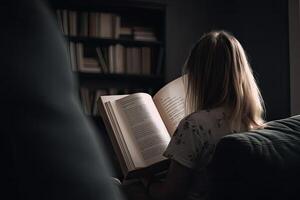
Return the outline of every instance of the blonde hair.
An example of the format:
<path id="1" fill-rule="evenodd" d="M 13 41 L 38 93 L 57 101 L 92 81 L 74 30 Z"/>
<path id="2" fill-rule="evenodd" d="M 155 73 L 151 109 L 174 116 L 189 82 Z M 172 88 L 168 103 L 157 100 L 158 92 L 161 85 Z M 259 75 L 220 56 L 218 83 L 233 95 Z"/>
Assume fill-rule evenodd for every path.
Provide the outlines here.
<path id="1" fill-rule="evenodd" d="M 248 130 L 261 127 L 263 123 L 264 105 L 262 97 L 253 75 L 252 70 L 248 61 L 244 50 L 236 38 L 227 32 L 223 31 L 213 31 L 203 35 L 192 49 L 184 67 L 184 73 L 187 80 L 185 80 L 187 87 L 187 109 L 189 113 L 207 109 L 211 109 L 223 106 L 229 109 L 229 118 L 231 127 L 235 123 L 239 122 L 240 126 L 245 126 Z"/>

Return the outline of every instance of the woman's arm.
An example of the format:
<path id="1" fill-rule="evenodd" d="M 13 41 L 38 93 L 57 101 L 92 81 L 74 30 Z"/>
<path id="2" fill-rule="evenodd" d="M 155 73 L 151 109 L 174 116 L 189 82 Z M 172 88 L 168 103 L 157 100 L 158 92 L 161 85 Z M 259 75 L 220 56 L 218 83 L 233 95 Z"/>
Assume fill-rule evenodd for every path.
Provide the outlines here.
<path id="1" fill-rule="evenodd" d="M 162 183 L 154 183 L 150 185 L 149 190 L 150 195 L 155 199 L 160 200 L 176 200 L 183 199 L 186 195 L 191 182 L 192 176 L 192 170 L 182 165 L 176 161 L 172 160 L 169 169 L 167 176 L 166 181 Z"/>

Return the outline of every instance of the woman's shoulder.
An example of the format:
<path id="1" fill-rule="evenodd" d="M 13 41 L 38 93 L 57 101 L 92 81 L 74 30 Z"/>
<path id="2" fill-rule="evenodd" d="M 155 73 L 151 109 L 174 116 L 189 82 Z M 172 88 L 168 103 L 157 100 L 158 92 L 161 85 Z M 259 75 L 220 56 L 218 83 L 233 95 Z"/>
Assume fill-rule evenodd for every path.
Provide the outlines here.
<path id="1" fill-rule="evenodd" d="M 180 129 L 186 129 L 186 127 L 193 127 L 200 130 L 201 131 L 205 131 L 209 133 L 217 133 L 230 132 L 229 123 L 227 119 L 228 118 L 227 113 L 228 113 L 227 109 L 222 107 L 206 110 L 203 110 L 191 113 L 181 120 L 181 121 L 178 127 Z"/>
<path id="2" fill-rule="evenodd" d="M 194 112 L 186 116 L 182 121 L 187 121 L 195 123 L 204 123 L 206 124 L 211 122 L 212 121 L 218 120 L 221 119 L 225 119 L 227 114 L 226 109 L 227 108 L 219 107 L 218 108 L 202 110 Z"/>

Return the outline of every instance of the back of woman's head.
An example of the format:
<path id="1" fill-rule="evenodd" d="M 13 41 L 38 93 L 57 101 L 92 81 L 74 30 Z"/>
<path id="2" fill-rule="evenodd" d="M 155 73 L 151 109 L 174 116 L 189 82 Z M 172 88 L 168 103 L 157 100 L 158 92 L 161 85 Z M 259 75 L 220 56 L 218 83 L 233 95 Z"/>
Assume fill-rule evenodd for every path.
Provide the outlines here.
<path id="1" fill-rule="evenodd" d="M 240 122 L 240 125 L 246 126 L 249 129 L 259 127 L 263 122 L 262 116 L 264 109 L 263 101 L 259 89 L 253 76 L 253 74 L 244 51 L 237 39 L 230 34 L 224 31 L 212 31 L 202 36 L 200 40 L 196 44 L 192 50 L 185 64 L 184 72 L 187 76 L 187 107 L 190 113 L 191 112 L 207 109 L 211 109 L 223 106 L 228 108 L 230 112 L 229 120 L 231 121 L 231 125 L 235 122 Z"/>

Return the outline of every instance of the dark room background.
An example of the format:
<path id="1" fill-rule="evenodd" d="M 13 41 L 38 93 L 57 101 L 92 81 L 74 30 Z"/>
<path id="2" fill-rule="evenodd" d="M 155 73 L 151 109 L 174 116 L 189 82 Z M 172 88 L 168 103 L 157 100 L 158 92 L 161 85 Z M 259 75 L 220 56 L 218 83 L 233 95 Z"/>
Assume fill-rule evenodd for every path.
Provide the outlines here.
<path id="1" fill-rule="evenodd" d="M 165 77 L 167 82 L 177 77 L 181 74 L 181 68 L 193 44 L 200 38 L 202 34 L 211 30 L 218 30 L 223 29 L 234 34 L 245 49 L 247 53 L 262 93 L 266 106 L 266 115 L 267 121 L 286 117 L 290 115 L 290 92 L 289 47 L 289 37 L 288 0 L 248 0 L 244 1 L 234 0 L 146 0 L 148 2 L 154 2 L 166 4 L 166 70 Z M 145 0 L 133 0 L 128 2 L 133 4 L 137 1 L 145 1 Z M 93 2 L 106 0 L 86 0 Z M 49 0 L 50 2 L 57 0 Z M 70 0 L 63 0 L 68 1 L 73 2 Z"/>
<path id="2" fill-rule="evenodd" d="M 290 102 L 289 61 L 288 18 L 288 1 L 284 0 L 253 0 L 249 1 L 227 0 L 155 0 L 155 2 L 167 3 L 166 32 L 166 48 L 167 55 L 166 62 L 167 66 L 166 71 L 166 77 L 167 81 L 177 77 L 181 72 L 181 68 L 188 53 L 194 42 L 205 32 L 215 29 L 224 29 L 234 34 L 242 44 L 246 51 L 262 92 L 265 101 L 267 113 L 266 112 L 267 120 L 277 119 L 287 117 L 290 113 Z"/>

